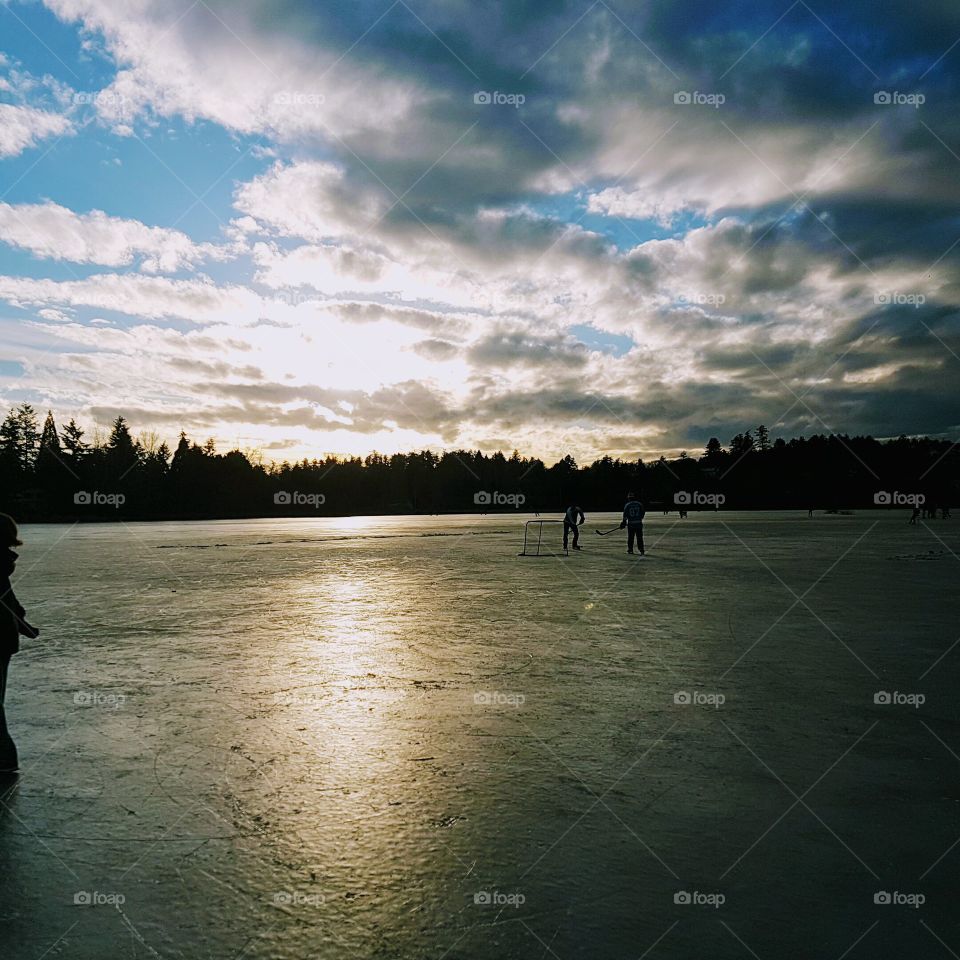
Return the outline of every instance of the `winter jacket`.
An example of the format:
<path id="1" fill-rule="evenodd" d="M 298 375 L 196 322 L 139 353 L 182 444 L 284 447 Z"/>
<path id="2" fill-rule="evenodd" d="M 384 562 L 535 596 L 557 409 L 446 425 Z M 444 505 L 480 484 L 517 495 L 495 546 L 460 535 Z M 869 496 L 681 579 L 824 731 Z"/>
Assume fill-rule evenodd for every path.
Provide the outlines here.
<path id="1" fill-rule="evenodd" d="M 0 657 L 7 657 L 19 651 L 19 636 L 21 632 L 25 611 L 16 598 L 10 582 L 10 577 L 14 570 L 18 556 L 12 549 L 0 550 Z"/>

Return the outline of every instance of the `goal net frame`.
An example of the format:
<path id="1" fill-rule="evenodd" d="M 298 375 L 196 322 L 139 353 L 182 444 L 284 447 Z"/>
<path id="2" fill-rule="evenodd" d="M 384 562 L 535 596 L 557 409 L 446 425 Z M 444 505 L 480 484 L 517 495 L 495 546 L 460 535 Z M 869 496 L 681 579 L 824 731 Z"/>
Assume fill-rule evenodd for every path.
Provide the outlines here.
<path id="1" fill-rule="evenodd" d="M 561 546 L 557 552 L 550 551 L 546 552 L 542 549 L 543 524 L 564 524 L 563 519 L 543 519 L 538 518 L 525 521 L 523 549 L 517 556 L 534 557 L 564 557 L 569 556 L 569 551 Z M 530 524 L 538 525 L 537 535 L 535 543 L 530 533 Z"/>

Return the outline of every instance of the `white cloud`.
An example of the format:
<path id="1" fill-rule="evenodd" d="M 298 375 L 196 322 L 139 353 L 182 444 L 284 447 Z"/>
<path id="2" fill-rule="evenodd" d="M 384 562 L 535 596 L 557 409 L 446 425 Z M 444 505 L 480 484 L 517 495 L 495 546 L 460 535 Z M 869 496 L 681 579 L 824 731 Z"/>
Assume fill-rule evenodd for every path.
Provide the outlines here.
<path id="1" fill-rule="evenodd" d="M 205 279 L 177 280 L 133 274 L 99 274 L 79 280 L 62 281 L 6 276 L 0 276 L 0 298 L 20 307 L 81 307 L 119 312 L 127 315 L 151 319 L 178 318 L 201 324 L 223 323 L 237 321 L 255 322 L 264 313 L 265 303 L 256 293 L 240 286 L 221 287 Z"/>
<path id="2" fill-rule="evenodd" d="M 302 161 L 294 164 L 276 163 L 264 174 L 238 187 L 234 200 L 234 206 L 246 216 L 237 221 L 237 227 L 250 231 L 263 224 L 281 236 L 292 236 L 314 241 L 321 241 L 348 232 L 359 231 L 365 223 L 372 227 L 387 209 L 369 194 L 358 194 L 350 190 L 341 167 L 324 161 Z"/>
<path id="3" fill-rule="evenodd" d="M 245 133 L 265 133 L 287 140 L 324 133 L 332 129 L 342 136 L 402 130 L 414 107 L 432 96 L 412 83 L 363 70 L 335 49 L 318 49 L 290 35 L 274 35 L 265 27 L 261 13 L 245 4 L 196 4 L 188 9 L 149 0 L 46 0 L 47 5 L 63 20 L 81 21 L 87 30 L 98 32 L 121 68 L 98 106 L 105 122 L 126 127 L 138 113 L 210 119 L 230 129 Z"/>
<path id="4" fill-rule="evenodd" d="M 64 116 L 27 106 L 0 103 L 0 158 L 14 156 L 35 145 L 40 141 L 52 136 L 61 135 L 71 130 L 71 122 Z"/>
<path id="5" fill-rule="evenodd" d="M 147 273 L 170 272 L 191 267 L 204 258 L 225 259 L 229 254 L 227 248 L 208 243 L 196 244 L 183 232 L 173 229 L 148 226 L 138 221 L 114 217 L 96 209 L 82 215 L 50 201 L 40 204 L 0 205 L 0 241 L 28 250 L 36 256 L 57 260 L 117 267 L 130 265 L 136 258 L 140 258 L 140 268 Z"/>
<path id="6" fill-rule="evenodd" d="M 638 219 L 653 219 L 665 226 L 670 224 L 680 210 L 695 206 L 686 198 L 679 198 L 671 202 L 666 202 L 653 191 L 630 191 L 620 187 L 610 187 L 589 196 L 587 207 L 590 212 L 619 218 Z"/>

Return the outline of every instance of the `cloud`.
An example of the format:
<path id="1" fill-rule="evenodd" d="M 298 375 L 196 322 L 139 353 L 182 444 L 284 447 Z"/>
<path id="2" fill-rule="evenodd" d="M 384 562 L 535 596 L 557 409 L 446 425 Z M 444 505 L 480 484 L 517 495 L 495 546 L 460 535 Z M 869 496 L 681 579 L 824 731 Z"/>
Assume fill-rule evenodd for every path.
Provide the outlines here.
<path id="1" fill-rule="evenodd" d="M 458 5 L 429 0 L 413 8 L 221 0 L 175 10 L 157 0 L 48 0 L 48 6 L 114 59 L 115 74 L 87 107 L 113 133 L 149 136 L 175 117 L 205 150 L 207 124 L 245 144 L 267 165 L 234 186 L 226 248 L 195 243 L 185 232 L 42 202 L 0 208 L 0 236 L 37 256 L 117 270 L 73 281 L 0 277 L 0 294 L 63 343 L 85 331 L 82 392 L 92 410 L 108 407 L 92 382 L 117 355 L 150 387 L 156 416 L 194 415 L 194 421 L 257 424 L 265 439 L 320 439 L 329 431 L 354 450 L 437 437 L 464 444 L 495 436 L 542 452 L 669 451 L 763 420 L 782 431 L 821 429 L 824 418 L 850 430 L 944 429 L 955 410 L 942 396 L 960 341 L 957 224 L 955 78 L 942 39 L 960 31 L 960 14 L 948 5 L 883 4 L 883 15 L 850 7 L 817 17 L 802 3 L 785 12 L 763 3 L 660 3 L 619 10 L 563 4 L 503 5 L 466 18 Z M 157 340 L 163 324 L 202 325 L 214 340 L 243 342 L 251 357 L 190 356 L 182 342 Z M 582 327 L 629 335 L 635 346 L 620 356 L 591 349 L 570 333 Z M 112 311 L 145 321 L 129 331 L 91 328 L 90 311 Z M 875 91 L 921 89 L 927 98 L 921 109 L 875 102 Z M 195 269 L 209 261 L 219 281 L 141 275 Z M 475 102 L 478 90 L 524 95 L 523 106 Z M 896 295 L 925 299 L 904 307 Z"/>
<path id="2" fill-rule="evenodd" d="M 139 258 L 141 270 L 148 273 L 169 272 L 192 267 L 204 258 L 225 259 L 228 254 L 225 248 L 206 243 L 196 244 L 180 230 L 147 226 L 139 221 L 112 217 L 98 209 L 81 215 L 51 201 L 40 204 L 10 204 L 0 202 L 0 241 L 29 251 L 38 257 L 116 267 L 129 265 Z"/>
<path id="3" fill-rule="evenodd" d="M 587 364 L 587 347 L 570 337 L 561 335 L 545 336 L 532 335 L 528 332 L 515 330 L 501 330 L 486 335 L 471 345 L 467 351 L 467 358 L 476 366 L 501 368 L 516 365 L 531 367 L 541 366 L 579 368 Z"/>
<path id="4" fill-rule="evenodd" d="M 0 103 L 0 158 L 15 156 L 43 140 L 52 136 L 63 135 L 71 130 L 71 124 L 68 118 L 62 115 L 22 105 Z"/>
<path id="5" fill-rule="evenodd" d="M 457 345 L 444 340 L 436 339 L 428 339 L 416 342 L 411 349 L 420 355 L 430 360 L 441 361 L 449 360 L 458 354 L 459 350 Z"/>
<path id="6" fill-rule="evenodd" d="M 183 10 L 150 0 L 47 0 L 47 5 L 63 20 L 81 23 L 86 31 L 99 35 L 120 69 L 96 103 L 105 121 L 125 128 L 142 116 L 204 118 L 241 133 L 264 133 L 285 141 L 319 135 L 333 128 L 341 135 L 401 129 L 414 104 L 430 95 L 413 81 L 361 69 L 352 58 L 343 58 L 341 50 L 309 43 L 302 36 L 302 23 L 283 17 L 267 4 L 209 2 Z"/>
<path id="7" fill-rule="evenodd" d="M 149 319 L 178 318 L 200 324 L 234 321 L 240 317 L 252 321 L 266 309 L 263 298 L 241 286 L 221 287 L 205 279 L 179 280 L 130 274 L 98 274 L 79 280 L 60 281 L 19 277 L 0 276 L 0 298 L 20 307 L 57 305 L 107 310 Z M 283 312 L 285 306 L 277 305 L 277 312 Z"/>

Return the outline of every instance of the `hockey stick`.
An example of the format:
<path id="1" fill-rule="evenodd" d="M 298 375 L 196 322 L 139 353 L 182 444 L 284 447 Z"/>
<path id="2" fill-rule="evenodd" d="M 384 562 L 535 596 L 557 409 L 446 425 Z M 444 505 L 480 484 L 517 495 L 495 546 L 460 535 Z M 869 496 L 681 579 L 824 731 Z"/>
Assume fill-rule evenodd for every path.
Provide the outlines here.
<path id="1" fill-rule="evenodd" d="M 605 531 L 595 530 L 596 535 L 605 536 L 618 530 L 621 529 L 619 526 L 617 526 Z"/>

